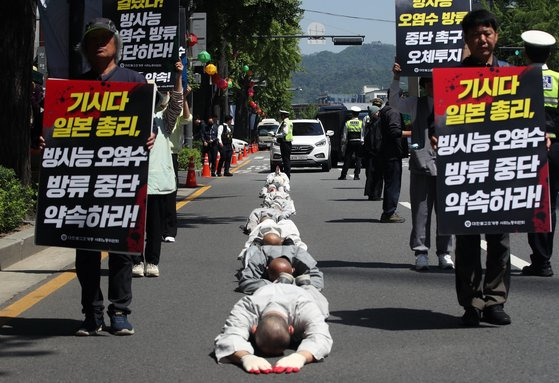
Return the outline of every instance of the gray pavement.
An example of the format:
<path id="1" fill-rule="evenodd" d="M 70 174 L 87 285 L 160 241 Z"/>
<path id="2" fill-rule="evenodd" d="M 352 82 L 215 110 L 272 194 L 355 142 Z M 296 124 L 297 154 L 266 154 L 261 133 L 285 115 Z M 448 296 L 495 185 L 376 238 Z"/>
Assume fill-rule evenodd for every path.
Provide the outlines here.
<path id="1" fill-rule="evenodd" d="M 108 334 L 83 339 L 72 335 L 81 321 L 78 282 L 73 280 L 0 328 L 0 377 L 10 382 L 77 381 L 116 381 L 239 382 L 260 380 L 314 382 L 364 381 L 395 382 L 468 382 L 474 381 L 553 382 L 559 377 L 554 358 L 558 351 L 559 311 L 556 304 L 558 278 L 521 277 L 515 267 L 507 310 L 512 316 L 513 324 L 505 327 L 462 328 L 459 324 L 461 309 L 456 302 L 453 273 L 432 267 L 427 273 L 413 271 L 413 255 L 408 246 L 410 213 L 406 207 L 408 178 L 404 172 L 400 212 L 408 221 L 402 224 L 379 224 L 382 202 L 367 201 L 363 196 L 364 181 L 338 181 L 339 168 L 326 173 L 315 170 L 293 170 L 292 195 L 298 213 L 293 218 L 325 277 L 325 295 L 330 301 L 330 328 L 334 341 L 332 353 L 324 362 L 305 366 L 298 375 L 250 376 L 236 366 L 216 364 L 212 356 L 213 343 L 231 307 L 242 295 L 233 291 L 235 285 L 234 272 L 239 266 L 236 257 L 246 238 L 237 227 L 260 202 L 257 195 L 268 171 L 266 152 L 259 152 L 250 156 L 251 161 L 231 178 L 198 179 L 212 187 L 178 211 L 180 226 L 176 244 L 163 244 L 160 278 L 134 279 L 131 321 L 137 330 L 132 337 L 115 337 Z M 526 234 L 518 234 L 511 237 L 511 250 L 519 259 L 528 260 Z M 106 276 L 101 285 L 106 292 Z M 555 257 L 552 265 L 559 270 Z"/>

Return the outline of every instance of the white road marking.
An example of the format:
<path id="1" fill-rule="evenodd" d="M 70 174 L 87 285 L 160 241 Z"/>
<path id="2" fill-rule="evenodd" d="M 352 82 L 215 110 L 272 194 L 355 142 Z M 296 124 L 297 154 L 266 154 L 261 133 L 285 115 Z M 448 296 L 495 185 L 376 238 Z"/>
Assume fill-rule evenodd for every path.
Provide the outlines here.
<path id="1" fill-rule="evenodd" d="M 511 261 L 511 265 L 516 268 L 521 270 L 524 266 L 529 266 L 527 265 L 531 264 L 518 257 L 512 254 L 510 255 Z M 485 240 L 481 240 L 480 245 L 480 246 L 483 250 L 487 251 L 487 243 Z M 411 209 L 411 204 L 408 202 L 399 202 L 401 205 L 409 209 Z"/>

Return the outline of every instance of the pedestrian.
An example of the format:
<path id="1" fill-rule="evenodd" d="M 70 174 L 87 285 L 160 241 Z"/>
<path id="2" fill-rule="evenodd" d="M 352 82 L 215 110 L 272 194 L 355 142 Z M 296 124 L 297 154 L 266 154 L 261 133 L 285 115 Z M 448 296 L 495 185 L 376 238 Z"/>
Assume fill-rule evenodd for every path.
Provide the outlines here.
<path id="1" fill-rule="evenodd" d="M 233 118 L 231 115 L 227 115 L 223 124 L 219 125 L 217 135 L 220 154 L 219 164 L 217 170 L 217 176 L 221 176 L 221 172 L 224 165 L 224 171 L 223 175 L 229 177 L 234 175 L 230 171 L 230 167 L 233 150 L 232 142 L 233 136 L 232 124 Z"/>
<path id="2" fill-rule="evenodd" d="M 409 242 L 411 250 L 415 252 L 415 270 L 429 270 L 429 261 L 428 254 L 431 244 L 431 222 L 432 212 L 436 205 L 436 191 L 437 169 L 435 160 L 436 155 L 429 141 L 429 129 L 434 123 L 433 81 L 431 77 L 421 77 L 419 86 L 424 90 L 425 95 L 418 97 L 413 96 L 402 98 L 398 96 L 401 90 L 399 85 L 401 69 L 399 63 L 394 63 L 392 70 L 394 75 L 390 90 L 390 105 L 402 113 L 408 114 L 412 121 L 412 132 L 411 136 L 412 148 L 409 161 L 410 179 L 410 200 L 412 216 L 412 228 Z M 454 269 L 454 264 L 450 255 L 452 244 L 452 235 L 440 235 L 437 226 L 436 231 L 436 254 L 438 258 L 438 264 L 441 269 Z"/>
<path id="3" fill-rule="evenodd" d="M 478 234 L 470 235 L 456 235 L 455 260 L 455 273 L 458 302 L 464 309 L 462 324 L 466 326 L 479 326 L 480 320 L 497 325 L 507 325 L 511 323 L 511 318 L 504 310 L 504 304 L 507 300 L 510 284 L 510 246 L 508 233 L 501 234 L 486 234 L 487 249 L 485 279 L 482 279 L 483 272 L 481 262 L 480 242 L 482 237 Z M 462 60 L 462 67 L 495 67 L 508 66 L 507 62 L 499 61 L 493 53 L 498 40 L 498 30 L 496 18 L 492 13 L 484 9 L 479 9 L 468 13 L 462 21 L 463 36 L 471 55 Z M 431 141 L 436 144 L 436 137 Z"/>
<path id="4" fill-rule="evenodd" d="M 382 165 L 384 186 L 383 195 L 383 212 L 380 219 L 380 223 L 402 223 L 406 220 L 397 214 L 396 211 L 399 199 L 401 186 L 402 166 L 402 160 L 405 156 L 404 148 L 402 144 L 402 138 L 411 135 L 409 131 L 403 131 L 402 126 L 402 121 L 400 113 L 389 105 L 384 104 L 379 111 L 380 118 L 379 125 L 381 137 L 380 152 L 380 161 Z"/>
<path id="5" fill-rule="evenodd" d="M 86 26 L 80 45 L 82 52 L 92 69 L 84 74 L 79 79 L 87 80 L 146 83 L 145 78 L 140 74 L 132 70 L 117 65 L 120 59 L 122 44 L 121 37 L 112 20 L 105 18 L 97 18 L 90 21 Z M 97 251 L 77 249 L 75 267 L 78 280 L 82 289 L 81 297 L 82 311 L 85 315 L 85 319 L 76 333 L 77 336 L 96 335 L 104 326 L 104 313 L 103 296 L 100 286 L 101 252 Z M 109 283 L 108 298 L 111 303 L 108 307 L 108 313 L 110 320 L 109 331 L 116 335 L 134 335 L 134 328 L 127 318 L 131 311 L 129 307 L 132 299 L 132 254 L 110 252 L 108 261 L 109 273 Z M 155 137 L 152 133 L 146 145 L 148 149 L 153 148 Z"/>
<path id="6" fill-rule="evenodd" d="M 322 360 L 330 353 L 333 342 L 324 315 L 310 294 L 300 287 L 290 284 L 276 283 L 261 287 L 250 296 L 243 297 L 233 307 L 220 334 L 215 338 L 215 355 L 218 362 L 231 362 L 241 365 L 246 372 L 255 374 L 268 373 L 298 372 L 305 364 Z M 273 367 L 266 359 L 255 355 L 255 345 L 263 355 L 281 356 L 291 343 L 298 344 L 297 351 L 278 360 Z"/>
<path id="7" fill-rule="evenodd" d="M 176 202 L 177 190 L 179 186 L 178 172 L 179 168 L 178 159 L 179 154 L 183 146 L 184 138 L 184 133 L 183 129 L 184 125 L 192 122 L 192 117 L 190 113 L 190 109 L 187 101 L 187 97 L 191 90 L 191 89 L 188 85 L 183 94 L 183 99 L 182 112 L 178 119 L 176 124 L 169 138 L 169 143 L 171 148 L 172 162 L 175 175 L 176 187 L 175 191 L 167 195 L 165 218 L 165 223 L 162 234 L 162 241 L 174 244 L 177 233 L 177 223 Z"/>
<path id="8" fill-rule="evenodd" d="M 382 199 L 383 179 L 383 172 L 380 154 L 380 147 L 382 140 L 379 126 L 380 114 L 380 108 L 384 102 L 379 98 L 374 98 L 368 110 L 368 114 L 364 119 L 364 129 L 363 160 L 366 176 L 364 195 L 368 196 L 368 200 L 378 201 Z"/>
<path id="9" fill-rule="evenodd" d="M 528 242 L 532 251 L 530 265 L 523 267 L 522 274 L 527 275 L 546 277 L 552 276 L 553 272 L 550 262 L 553 250 L 553 240 L 556 224 L 556 211 L 557 195 L 559 191 L 559 136 L 559 112 L 558 108 L 559 100 L 559 73 L 548 68 L 546 62 L 551 54 L 551 50 L 557 40 L 549 33 L 538 30 L 531 30 L 522 33 L 521 37 L 524 42 L 524 53 L 529 65 L 538 65 L 542 67 L 544 100 L 546 123 L 546 135 L 549 140 L 548 154 L 549 174 L 549 183 L 552 227 L 550 233 L 528 233 Z"/>
<path id="10" fill-rule="evenodd" d="M 289 117 L 289 112 L 285 110 L 280 110 L 280 117 L 281 123 L 277 131 L 276 135 L 276 139 L 280 146 L 280 150 L 282 159 L 282 171 L 290 178 L 291 165 L 290 161 L 291 157 L 293 134 L 293 124 Z"/>
<path id="11" fill-rule="evenodd" d="M 212 177 L 216 177 L 216 162 L 217 158 L 218 136 L 218 119 L 217 114 L 212 114 L 204 128 L 203 134 L 203 138 L 204 154 L 208 153 L 208 158 Z"/>
<path id="12" fill-rule="evenodd" d="M 361 160 L 361 149 L 364 139 L 363 122 L 358 118 L 361 111 L 360 107 L 354 106 L 350 107 L 351 113 L 351 118 L 344 125 L 341 139 L 342 147 L 344 149 L 344 162 L 339 180 L 345 180 L 353 155 L 355 158 L 354 180 L 360 180 Z"/>
<path id="13" fill-rule="evenodd" d="M 170 136 L 177 123 L 178 118 L 182 110 L 183 99 L 181 74 L 183 69 L 182 61 L 176 61 L 175 66 L 177 74 L 173 90 L 164 94 L 158 93 L 153 121 L 154 130 L 156 130 L 156 139 L 149 157 L 147 209 L 146 216 L 146 240 L 144 254 L 133 256 L 134 264 L 132 271 L 133 277 L 160 277 L 159 265 L 161 249 L 162 235 L 165 224 L 168 198 L 176 191 L 176 179 L 173 166 L 170 142 Z"/>

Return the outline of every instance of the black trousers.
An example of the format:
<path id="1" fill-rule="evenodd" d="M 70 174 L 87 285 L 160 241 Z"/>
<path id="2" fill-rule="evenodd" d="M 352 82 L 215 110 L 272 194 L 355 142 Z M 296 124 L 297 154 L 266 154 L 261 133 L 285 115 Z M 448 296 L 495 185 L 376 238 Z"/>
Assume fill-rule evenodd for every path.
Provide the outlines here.
<path id="1" fill-rule="evenodd" d="M 383 185 L 383 172 L 382 161 L 376 156 L 370 156 L 364 161 L 366 172 L 366 181 L 365 186 L 364 195 L 366 195 L 371 199 L 379 199 L 382 197 Z"/>
<path id="2" fill-rule="evenodd" d="M 390 216 L 395 213 L 398 204 L 401 187 L 402 165 L 402 159 L 390 159 L 382 161 L 384 169 L 383 175 L 384 183 L 383 211 L 383 215 Z"/>
<path id="3" fill-rule="evenodd" d="M 137 255 L 133 256 L 134 264 L 137 264 L 145 260 L 146 263 L 150 263 L 155 265 L 159 264 L 160 259 L 162 236 L 162 231 L 165 220 L 167 195 L 148 194 L 146 218 L 146 243 L 144 253 L 144 255 Z"/>
<path id="4" fill-rule="evenodd" d="M 280 143 L 280 149 L 282 160 L 282 170 L 290 179 L 290 174 L 291 166 L 290 159 L 292 147 L 292 142 L 290 141 L 285 141 L 283 139 Z"/>
<path id="5" fill-rule="evenodd" d="M 81 296 L 82 312 L 87 315 L 93 315 L 102 316 L 104 309 L 104 300 L 100 285 L 101 265 L 101 252 L 99 251 L 76 249 L 76 260 L 75 264 L 77 277 L 81 286 Z M 129 308 L 132 298 L 132 255 L 119 253 L 109 253 L 109 275 L 108 298 L 111 303 L 108 308 L 108 312 L 110 315 L 117 311 L 121 311 L 127 314 L 131 312 Z"/>
<path id="6" fill-rule="evenodd" d="M 213 175 L 214 175 L 216 171 L 217 151 L 217 142 L 213 141 L 215 142 L 208 144 L 207 149 L 208 157 L 211 173 Z"/>
<path id="7" fill-rule="evenodd" d="M 553 142 L 548 153 L 549 169 L 549 182 L 550 194 L 551 216 L 552 229 L 550 233 L 528 233 L 528 241 L 532 251 L 530 256 L 532 265 L 537 268 L 545 268 L 550 266 L 550 259 L 552 255 L 553 247 L 553 240 L 556 224 L 556 206 L 559 189 L 559 174 L 556 173 L 559 171 L 559 143 Z"/>
<path id="8" fill-rule="evenodd" d="M 360 173 L 361 167 L 361 141 L 350 141 L 346 143 L 346 148 L 344 156 L 344 162 L 341 173 L 341 177 L 346 177 L 351 161 L 353 154 L 355 157 L 355 165 L 354 176 L 358 178 Z"/>
<path id="9" fill-rule="evenodd" d="M 510 285 L 510 253 L 509 234 L 486 234 L 487 248 L 487 253 L 485 277 L 482 285 L 482 276 L 483 272 L 481 262 L 480 245 L 481 235 L 456 235 L 455 266 L 455 272 L 456 290 L 459 304 L 464 307 L 475 307 L 481 310 L 488 306 L 505 303 L 507 299 Z"/>
<path id="10" fill-rule="evenodd" d="M 224 144 L 223 147 L 219 147 L 220 155 L 220 159 L 218 164 L 217 173 L 220 174 L 223 167 L 225 165 L 224 173 L 230 173 L 230 168 L 231 160 L 233 152 L 232 144 Z"/>
<path id="11" fill-rule="evenodd" d="M 177 237 L 177 223 L 176 202 L 177 190 L 171 193 L 166 195 L 166 202 L 165 221 L 163 230 L 162 237 L 168 237 L 166 236 Z M 172 158 L 176 181 L 176 186 L 178 189 L 178 154 L 173 153 Z"/>

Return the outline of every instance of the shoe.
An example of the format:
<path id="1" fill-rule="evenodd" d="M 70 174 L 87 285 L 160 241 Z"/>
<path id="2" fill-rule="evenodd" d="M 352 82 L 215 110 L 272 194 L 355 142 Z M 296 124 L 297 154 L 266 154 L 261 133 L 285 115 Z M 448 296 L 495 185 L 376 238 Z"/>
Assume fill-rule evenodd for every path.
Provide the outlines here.
<path id="1" fill-rule="evenodd" d="M 224 173 L 224 176 L 228 177 L 232 177 L 233 175 L 234 174 L 227 172 L 229 173 Z"/>
<path id="2" fill-rule="evenodd" d="M 216 173 L 211 173 L 212 178 L 213 177 L 216 177 Z"/>
<path id="3" fill-rule="evenodd" d="M 415 265 L 415 269 L 419 271 L 424 270 L 428 270 L 429 268 L 429 262 L 428 255 L 426 254 L 418 254 L 416 257 Z"/>
<path id="4" fill-rule="evenodd" d="M 145 271 L 145 276 L 148 277 L 159 277 L 160 273 L 159 270 L 158 265 L 147 263 Z"/>
<path id="5" fill-rule="evenodd" d="M 144 263 L 142 262 L 138 263 L 140 264 L 135 264 L 132 269 L 132 276 L 135 277 L 144 277 Z"/>
<path id="6" fill-rule="evenodd" d="M 175 238 L 171 236 L 167 236 L 163 238 L 163 241 L 169 243 L 173 243 L 175 242 Z"/>
<path id="7" fill-rule="evenodd" d="M 338 180 L 346 180 L 346 177 L 345 176 L 342 176 L 338 177 Z"/>
<path id="8" fill-rule="evenodd" d="M 486 307 L 483 311 L 483 321 L 491 324 L 498 325 L 507 325 L 511 324 L 511 319 L 509 315 L 504 311 L 502 303 L 501 304 L 493 305 Z"/>
<path id="9" fill-rule="evenodd" d="M 382 197 L 378 197 L 370 196 L 369 195 L 368 200 L 373 201 L 381 201 L 382 199 Z"/>
<path id="10" fill-rule="evenodd" d="M 90 336 L 97 335 L 102 330 L 104 326 L 104 322 L 103 318 L 98 316 L 92 315 L 86 315 L 85 319 L 82 323 L 80 327 L 75 334 L 77 336 Z"/>
<path id="11" fill-rule="evenodd" d="M 465 312 L 461 319 L 463 325 L 466 326 L 471 327 L 475 327 L 479 326 L 481 317 L 481 311 L 478 309 L 474 307 L 465 307 Z"/>
<path id="12" fill-rule="evenodd" d="M 217 177 L 221 177 L 223 175 L 221 173 L 217 173 L 216 175 Z"/>
<path id="13" fill-rule="evenodd" d="M 401 223 L 405 222 L 405 218 L 401 217 L 395 213 L 391 214 L 393 215 L 388 215 L 382 214 L 381 217 L 380 222 L 383 223 Z"/>
<path id="14" fill-rule="evenodd" d="M 446 270 L 454 269 L 454 263 L 452 260 L 451 256 L 448 254 L 442 254 L 438 256 L 439 260 L 439 268 Z"/>
<path id="15" fill-rule="evenodd" d="M 113 314 L 109 314 L 111 324 L 109 330 L 110 333 L 114 335 L 134 335 L 134 328 L 130 323 L 127 318 L 127 314 L 122 312 L 118 311 Z"/>
<path id="16" fill-rule="evenodd" d="M 358 176 L 354 176 L 354 180 L 360 180 L 360 177 Z"/>
<path id="17" fill-rule="evenodd" d="M 552 269 L 551 266 L 543 267 L 537 267 L 532 264 L 522 268 L 522 272 L 521 270 L 522 275 L 529 276 L 550 277 L 554 274 Z"/>

